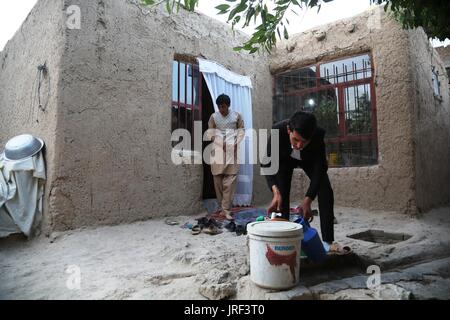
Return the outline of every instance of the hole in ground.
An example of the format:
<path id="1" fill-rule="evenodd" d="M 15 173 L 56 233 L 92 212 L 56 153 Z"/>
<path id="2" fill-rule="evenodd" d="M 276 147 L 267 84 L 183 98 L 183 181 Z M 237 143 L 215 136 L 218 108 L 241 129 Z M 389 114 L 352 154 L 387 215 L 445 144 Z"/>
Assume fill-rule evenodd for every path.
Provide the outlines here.
<path id="1" fill-rule="evenodd" d="M 369 242 L 387 244 L 393 244 L 407 240 L 413 236 L 403 233 L 393 233 L 385 232 L 382 230 L 370 230 L 372 229 L 362 232 L 354 234 L 347 236 L 350 238 Z"/>
<path id="2" fill-rule="evenodd" d="M 300 267 L 300 284 L 307 286 L 313 286 L 325 282 L 351 277 L 366 273 L 366 268 L 364 264 L 356 254 L 350 254 L 342 256 L 334 255 L 328 256 L 326 260 L 319 263 L 315 263 L 305 258 L 301 258 Z"/>

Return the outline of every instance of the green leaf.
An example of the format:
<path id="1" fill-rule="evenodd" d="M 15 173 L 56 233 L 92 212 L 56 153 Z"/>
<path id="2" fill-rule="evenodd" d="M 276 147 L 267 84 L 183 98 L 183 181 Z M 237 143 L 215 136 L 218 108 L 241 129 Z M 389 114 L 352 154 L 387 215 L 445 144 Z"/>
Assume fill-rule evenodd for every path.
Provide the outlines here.
<path id="1" fill-rule="evenodd" d="M 276 19 L 277 18 L 273 15 L 269 13 L 266 14 L 266 19 L 270 22 L 274 22 Z"/>
<path id="2" fill-rule="evenodd" d="M 198 2 L 198 0 L 190 0 L 190 4 L 189 9 L 190 11 L 194 11 L 195 9 L 195 7 Z"/>
<path id="3" fill-rule="evenodd" d="M 248 42 L 244 44 L 243 49 L 247 50 L 251 50 L 253 46 L 251 45 L 253 44 Z"/>
<path id="4" fill-rule="evenodd" d="M 170 5 L 170 1 L 168 1 L 170 0 L 166 1 L 166 9 L 168 13 L 172 13 L 171 6 Z"/>
<path id="5" fill-rule="evenodd" d="M 248 41 L 235 49 L 248 51 L 252 53 L 262 49 L 270 51 L 278 39 L 282 41 L 281 32 L 282 30 L 284 39 L 288 39 L 289 35 L 286 27 L 290 22 L 284 17 L 289 8 L 295 15 L 300 16 L 295 7 L 306 8 L 317 8 L 317 13 L 321 12 L 321 3 L 333 1 L 329 0 L 324 1 L 316 0 L 221 0 L 216 7 L 218 14 L 228 13 L 228 20 L 234 33 L 234 28 L 239 22 L 243 23 L 243 27 L 249 26 L 252 19 L 257 24 L 260 16 L 261 24 L 256 27 L 254 33 Z M 450 27 L 446 13 L 450 11 L 450 0 L 442 0 L 427 1 L 423 0 L 369 0 L 371 4 L 378 4 L 383 6 L 385 10 L 392 12 L 393 17 L 405 28 L 423 27 L 428 36 L 436 37 L 442 40 L 450 35 Z M 199 0 L 139 0 L 143 5 L 152 6 L 165 2 L 167 12 L 172 13 L 176 8 L 177 13 L 182 2 L 186 9 L 192 11 L 198 6 Z M 272 4 L 271 9 L 267 7 L 268 2 Z"/>
<path id="6" fill-rule="evenodd" d="M 278 12 L 285 11 L 288 7 L 288 5 L 284 5 L 286 6 L 277 6 L 274 10 Z"/>
<path id="7" fill-rule="evenodd" d="M 223 14 L 223 13 L 227 12 L 230 7 L 230 5 L 226 4 L 222 4 L 217 6 L 214 8 L 220 11 L 219 14 Z"/>
<path id="8" fill-rule="evenodd" d="M 251 7 L 247 10 L 246 18 L 246 22 L 245 20 L 244 26 L 248 26 L 252 17 L 254 16 L 256 12 L 255 8 Z"/>
<path id="9" fill-rule="evenodd" d="M 248 6 L 247 5 L 245 0 L 244 0 L 234 8 L 230 13 L 229 18 L 228 16 L 228 21 L 232 20 L 235 15 L 247 9 Z"/>

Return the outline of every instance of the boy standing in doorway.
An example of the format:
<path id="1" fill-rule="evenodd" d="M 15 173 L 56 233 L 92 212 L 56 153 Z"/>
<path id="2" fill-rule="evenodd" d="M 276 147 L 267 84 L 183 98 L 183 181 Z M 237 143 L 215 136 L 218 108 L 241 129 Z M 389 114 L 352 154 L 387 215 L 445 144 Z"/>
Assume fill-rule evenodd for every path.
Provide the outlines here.
<path id="1" fill-rule="evenodd" d="M 227 219 L 232 220 L 233 218 L 231 210 L 232 204 L 237 182 L 237 174 L 239 170 L 239 166 L 237 159 L 238 146 L 244 136 L 244 123 L 241 116 L 238 112 L 229 109 L 231 103 L 229 95 L 221 94 L 216 100 L 219 111 L 212 114 L 209 120 L 208 125 L 209 129 L 216 129 L 212 138 L 214 142 L 214 157 L 216 160 L 211 163 L 211 169 L 214 180 L 214 185 L 217 198 L 221 211 L 221 215 Z"/>

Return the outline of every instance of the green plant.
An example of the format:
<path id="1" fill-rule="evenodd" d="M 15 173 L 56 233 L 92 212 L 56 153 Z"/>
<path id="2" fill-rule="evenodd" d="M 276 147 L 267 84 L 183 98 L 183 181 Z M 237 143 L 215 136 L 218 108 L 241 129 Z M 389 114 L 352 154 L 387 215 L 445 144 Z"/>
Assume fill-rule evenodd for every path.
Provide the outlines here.
<path id="1" fill-rule="evenodd" d="M 225 0 L 225 2 L 217 6 L 218 15 L 228 14 L 228 22 L 232 23 L 232 28 L 239 24 L 243 27 L 259 23 L 250 39 L 234 50 L 243 50 L 253 53 L 262 48 L 269 51 L 273 48 L 277 40 L 277 35 L 280 40 L 290 38 L 286 27 L 290 21 L 285 17 L 287 12 L 295 7 L 302 8 L 317 8 L 319 13 L 322 1 L 315 0 Z M 413 28 L 422 26 L 427 33 L 429 37 L 436 37 L 441 40 L 450 37 L 450 23 L 448 23 L 448 15 L 450 11 L 450 0 L 370 0 L 371 4 L 385 4 L 385 11 L 389 8 L 393 13 L 395 18 L 406 28 Z M 181 6 L 190 11 L 194 11 L 200 0 L 141 0 L 143 5 L 154 6 L 165 3 L 167 12 L 178 11 Z M 274 4 L 273 8 L 269 9 L 267 5 L 268 1 Z M 330 2 L 335 0 L 323 0 L 323 2 Z"/>

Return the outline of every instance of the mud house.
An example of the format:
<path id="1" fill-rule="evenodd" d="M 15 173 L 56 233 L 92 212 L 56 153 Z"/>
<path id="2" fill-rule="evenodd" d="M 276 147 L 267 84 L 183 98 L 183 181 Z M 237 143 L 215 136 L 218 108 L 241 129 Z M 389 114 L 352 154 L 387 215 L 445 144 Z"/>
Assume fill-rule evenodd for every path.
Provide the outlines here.
<path id="1" fill-rule="evenodd" d="M 378 8 L 366 12 L 360 15 L 293 36 L 288 42 L 281 46 L 270 56 L 270 69 L 275 81 L 274 102 L 274 118 L 282 118 L 294 108 L 299 105 L 316 113 L 320 122 L 328 130 L 327 149 L 331 168 L 329 172 L 335 193 L 336 203 L 346 206 L 353 206 L 413 213 L 424 212 L 434 206 L 440 206 L 450 201 L 448 178 L 450 174 L 448 165 L 450 158 L 450 122 L 447 77 L 442 61 L 437 53 L 430 45 L 422 29 L 405 31 L 387 14 Z M 296 179 L 301 194 L 305 188 L 306 179 Z"/>
<path id="2" fill-rule="evenodd" d="M 450 78 L 450 46 L 445 46 L 447 47 L 442 46 L 441 47 L 437 47 L 436 50 L 441 58 L 444 64 L 447 74 L 448 78 Z M 448 83 L 450 89 L 450 80 Z"/>
<path id="3" fill-rule="evenodd" d="M 289 116 L 294 110 L 301 108 L 314 112 L 327 130 L 327 149 L 336 204 L 409 213 L 426 212 L 430 207 L 448 204 L 450 200 L 450 123 L 447 78 L 443 63 L 421 29 L 406 32 L 382 10 L 375 8 L 355 17 L 292 36 L 288 41 L 280 43 L 271 55 L 252 55 L 232 50 L 247 38 L 244 34 L 233 35 L 230 27 L 200 14 L 184 12 L 170 16 L 163 10 L 152 12 L 140 7 L 136 1 L 40 0 L 15 35 L 0 54 L 0 142 L 2 146 L 13 136 L 26 132 L 40 136 L 46 143 L 47 176 L 43 228 L 45 232 L 97 225 L 124 223 L 168 215 L 193 214 L 202 210 L 202 198 L 208 196 L 208 170 L 203 165 L 173 164 L 171 134 L 175 128 L 193 129 L 193 121 L 202 121 L 203 127 L 214 109 L 213 95 L 200 68 L 199 57 L 248 80 L 251 93 L 250 127 L 257 129 L 270 128 L 273 122 Z M 255 166 L 252 181 L 252 204 L 266 204 L 271 198 L 264 180 Z M 69 28 L 67 9 L 77 5 L 81 18 L 79 28 Z M 308 180 L 299 173 L 295 179 L 297 197 L 302 194 Z"/>

